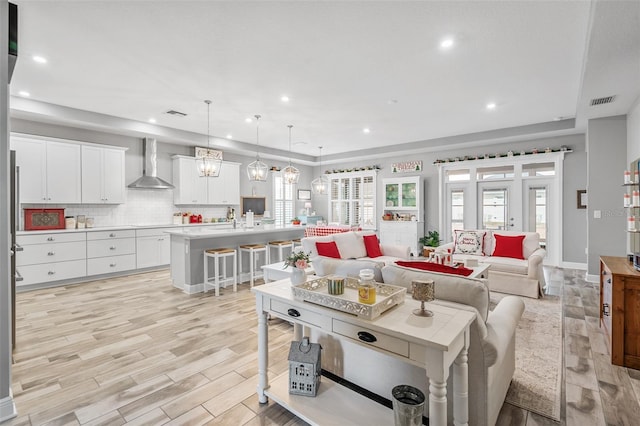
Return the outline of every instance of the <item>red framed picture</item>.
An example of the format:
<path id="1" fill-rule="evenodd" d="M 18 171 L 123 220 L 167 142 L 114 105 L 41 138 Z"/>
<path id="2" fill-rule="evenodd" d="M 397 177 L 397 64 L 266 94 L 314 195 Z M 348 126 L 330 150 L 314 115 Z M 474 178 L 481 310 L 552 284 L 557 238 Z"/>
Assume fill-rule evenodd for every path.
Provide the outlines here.
<path id="1" fill-rule="evenodd" d="M 61 229 L 65 229 L 65 225 L 64 208 L 38 209 L 25 208 L 24 211 L 24 216 L 25 230 L 42 230 Z"/>

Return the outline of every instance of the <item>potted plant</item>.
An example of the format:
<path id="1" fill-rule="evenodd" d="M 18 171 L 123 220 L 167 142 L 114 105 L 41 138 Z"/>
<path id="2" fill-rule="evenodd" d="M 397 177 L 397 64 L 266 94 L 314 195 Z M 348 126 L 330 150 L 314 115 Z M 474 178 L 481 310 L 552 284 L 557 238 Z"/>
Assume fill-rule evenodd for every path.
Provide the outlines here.
<path id="1" fill-rule="evenodd" d="M 423 247 L 423 256 L 428 257 L 431 252 L 435 251 L 435 248 L 439 246 L 441 241 L 439 237 L 439 231 L 428 231 L 427 235 L 421 237 L 418 241 Z"/>
<path id="2" fill-rule="evenodd" d="M 294 217 L 291 222 L 294 225 L 299 225 L 301 224 L 301 220 L 297 217 Z"/>

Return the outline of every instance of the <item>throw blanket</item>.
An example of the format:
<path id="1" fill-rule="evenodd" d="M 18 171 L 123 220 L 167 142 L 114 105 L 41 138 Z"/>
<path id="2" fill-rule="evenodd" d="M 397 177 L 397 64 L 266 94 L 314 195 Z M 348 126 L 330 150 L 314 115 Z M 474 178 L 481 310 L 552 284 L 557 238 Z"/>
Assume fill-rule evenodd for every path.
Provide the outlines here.
<path id="1" fill-rule="evenodd" d="M 428 271 L 435 272 L 465 276 L 468 276 L 473 273 L 474 270 L 463 267 L 454 267 L 446 265 L 440 265 L 442 264 L 420 261 L 396 261 L 395 263 L 399 266 Z"/>

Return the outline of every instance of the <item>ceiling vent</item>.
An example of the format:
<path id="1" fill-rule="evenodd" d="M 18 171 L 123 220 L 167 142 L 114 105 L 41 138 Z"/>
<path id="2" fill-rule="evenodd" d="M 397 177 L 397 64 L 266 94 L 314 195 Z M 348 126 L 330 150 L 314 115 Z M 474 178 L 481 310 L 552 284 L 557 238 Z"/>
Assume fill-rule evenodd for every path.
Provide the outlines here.
<path id="1" fill-rule="evenodd" d="M 590 106 L 595 106 L 607 104 L 612 103 L 615 99 L 615 94 L 614 96 L 610 96 L 592 99 L 590 102 Z"/>
<path id="2" fill-rule="evenodd" d="M 188 114 L 179 111 L 173 110 L 169 110 L 165 112 L 167 113 L 166 114 L 182 117 L 188 116 L 186 115 Z"/>

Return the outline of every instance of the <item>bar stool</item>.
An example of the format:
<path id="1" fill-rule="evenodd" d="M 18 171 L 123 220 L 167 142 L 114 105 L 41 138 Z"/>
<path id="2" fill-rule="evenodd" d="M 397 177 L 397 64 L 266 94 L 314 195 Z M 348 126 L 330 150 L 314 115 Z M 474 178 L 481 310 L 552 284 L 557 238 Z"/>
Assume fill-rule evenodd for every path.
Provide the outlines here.
<path id="1" fill-rule="evenodd" d="M 208 249 L 204 251 L 204 292 L 206 292 L 208 285 L 212 284 L 209 280 L 209 275 L 208 258 L 214 258 L 214 271 L 213 284 L 215 292 L 215 296 L 219 296 L 219 291 L 221 283 L 225 289 L 228 282 L 233 282 L 233 291 L 237 292 L 237 250 L 230 248 L 216 248 L 212 249 Z M 232 257 L 233 265 L 233 276 L 227 276 L 227 258 Z M 220 261 L 222 261 L 222 276 L 220 273 Z"/>
<path id="2" fill-rule="evenodd" d="M 243 273 L 242 254 L 244 252 L 249 254 L 249 260 L 250 286 L 253 287 L 254 285 L 254 280 L 258 278 L 263 278 L 264 276 L 262 269 L 256 266 L 257 257 L 256 255 L 260 253 L 264 253 L 265 257 L 264 261 L 264 265 L 267 265 L 269 262 L 269 252 L 266 246 L 262 244 L 247 244 L 239 246 L 239 252 L 240 274 L 241 276 Z"/>
<path id="3" fill-rule="evenodd" d="M 289 248 L 287 249 L 293 250 L 293 241 L 287 240 L 280 241 L 279 239 L 275 241 L 270 241 L 268 244 L 269 257 L 271 258 L 271 249 L 276 248 L 278 251 L 278 256 L 277 261 L 281 263 L 284 259 L 284 255 L 283 250 Z"/>

